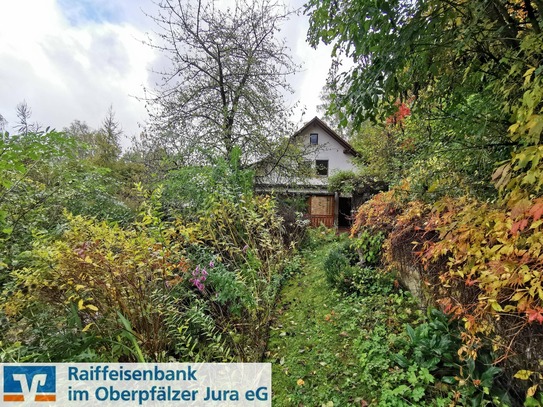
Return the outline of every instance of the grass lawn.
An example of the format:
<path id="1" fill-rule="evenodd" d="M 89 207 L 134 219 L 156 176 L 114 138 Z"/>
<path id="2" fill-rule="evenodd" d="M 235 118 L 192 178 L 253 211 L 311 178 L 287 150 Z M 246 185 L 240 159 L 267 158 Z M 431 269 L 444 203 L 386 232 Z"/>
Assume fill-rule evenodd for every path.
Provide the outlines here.
<path id="1" fill-rule="evenodd" d="M 276 312 L 276 317 L 272 325 L 266 361 L 273 362 L 273 406 L 329 406 L 364 405 L 364 397 L 363 390 L 359 384 L 357 358 L 353 348 L 353 340 L 360 331 L 358 326 L 362 310 L 348 298 L 331 289 L 326 280 L 322 265 L 331 244 L 327 243 L 314 250 L 305 252 L 301 271 L 290 279 L 284 287 Z"/>

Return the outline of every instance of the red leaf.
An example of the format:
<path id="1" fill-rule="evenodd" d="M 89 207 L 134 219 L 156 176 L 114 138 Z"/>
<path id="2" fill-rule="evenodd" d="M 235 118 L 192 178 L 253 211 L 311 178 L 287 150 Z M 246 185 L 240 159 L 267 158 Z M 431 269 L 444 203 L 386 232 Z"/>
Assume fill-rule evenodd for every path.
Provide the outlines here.
<path id="1" fill-rule="evenodd" d="M 521 231 L 525 229 L 528 224 L 528 219 L 521 219 L 520 221 L 513 223 L 513 224 L 511 228 L 511 234 L 513 234 L 513 235 L 519 231 Z"/>
<path id="2" fill-rule="evenodd" d="M 543 203 L 539 202 L 537 203 L 535 203 L 530 210 L 529 213 L 533 218 L 534 221 L 536 221 L 540 219 L 543 215 Z"/>
<path id="3" fill-rule="evenodd" d="M 536 321 L 540 323 L 540 324 L 543 323 L 543 314 L 540 312 L 543 310 L 539 309 L 530 309 L 526 311 L 527 317 L 528 315 L 528 322 L 532 323 L 532 322 Z"/>

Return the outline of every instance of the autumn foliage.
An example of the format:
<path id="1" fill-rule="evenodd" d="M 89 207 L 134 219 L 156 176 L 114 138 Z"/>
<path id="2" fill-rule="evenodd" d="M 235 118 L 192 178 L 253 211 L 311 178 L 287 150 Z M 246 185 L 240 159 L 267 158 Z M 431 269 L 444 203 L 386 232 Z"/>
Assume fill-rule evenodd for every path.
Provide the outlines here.
<path id="1" fill-rule="evenodd" d="M 402 125 L 405 119 L 410 116 L 411 112 L 410 108 L 403 102 L 397 101 L 394 106 L 398 109 L 386 119 L 386 124 L 389 126 Z"/>
<path id="2" fill-rule="evenodd" d="M 428 221 L 428 228 L 434 228 L 440 233 L 438 242 L 426 242 L 420 258 L 425 265 L 444 257 L 448 258 L 447 267 L 438 278 L 444 287 L 450 287 L 451 295 L 444 295 L 439 300 L 446 311 L 464 320 L 467 337 L 465 352 L 474 352 L 468 345 L 477 343 L 473 338 L 479 333 L 489 334 L 497 329 L 493 321 L 507 320 L 512 323 L 508 328 L 517 334 L 506 343 L 499 343 L 506 356 L 514 349 L 515 339 L 529 324 L 543 324 L 543 294 L 541 274 L 543 270 L 543 256 L 541 256 L 543 199 L 539 198 L 533 200 L 525 199 L 517 202 L 506 212 L 477 201 L 457 201 L 445 200 L 437 205 Z M 456 295 L 461 295 L 461 300 L 456 299 Z"/>
<path id="3" fill-rule="evenodd" d="M 542 368 L 537 361 L 543 348 L 540 338 L 543 333 L 543 229 L 543 198 L 525 198 L 511 203 L 505 208 L 465 197 L 459 199 L 444 198 L 432 205 L 413 200 L 399 209 L 402 193 L 394 190 L 378 195 L 360 207 L 352 233 L 357 234 L 364 229 L 388 231 L 385 257 L 391 270 L 399 262 L 397 252 L 403 247 L 412 252 L 414 265 L 421 272 L 421 285 L 426 287 L 426 292 L 443 311 L 463 322 L 463 345 L 458 351 L 462 357 L 476 358 L 481 345 L 491 346 L 496 353 L 496 362 L 507 361 L 513 372 L 524 370 L 532 373 L 531 380 L 538 384 Z"/>

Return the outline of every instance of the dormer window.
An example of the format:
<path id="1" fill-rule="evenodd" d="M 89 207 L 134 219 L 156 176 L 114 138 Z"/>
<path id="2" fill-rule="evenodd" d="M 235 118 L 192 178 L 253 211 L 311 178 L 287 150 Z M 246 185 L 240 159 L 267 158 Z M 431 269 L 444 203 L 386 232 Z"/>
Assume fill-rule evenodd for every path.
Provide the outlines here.
<path id="1" fill-rule="evenodd" d="M 316 133 L 311 133 L 310 136 L 310 145 L 318 145 L 318 134 Z"/>

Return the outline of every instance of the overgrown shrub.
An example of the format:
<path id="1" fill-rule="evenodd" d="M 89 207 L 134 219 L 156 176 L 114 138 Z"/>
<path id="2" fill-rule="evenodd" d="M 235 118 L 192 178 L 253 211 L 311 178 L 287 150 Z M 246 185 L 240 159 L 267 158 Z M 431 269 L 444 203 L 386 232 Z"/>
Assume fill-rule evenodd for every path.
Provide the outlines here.
<path id="1" fill-rule="evenodd" d="M 389 209 L 401 204 L 401 194 L 395 203 L 387 201 L 392 197 L 381 197 L 367 203 L 360 208 L 357 217 L 361 222 L 357 226 L 356 233 L 362 234 L 367 230 L 378 230 L 382 227 L 388 235 L 384 247 L 386 262 L 391 269 L 415 270 L 420 279 L 420 285 L 432 302 L 439 304 L 444 311 L 461 321 L 462 345 L 458 350 L 465 358 L 478 358 L 481 350 L 491 343 L 495 349 L 495 357 L 509 378 L 509 386 L 519 393 L 526 393 L 529 401 L 541 383 L 541 366 L 537 361 L 541 359 L 542 305 L 539 293 L 541 264 L 539 257 L 541 226 L 542 198 L 511 200 L 507 209 L 497 203 L 484 203 L 472 198 L 444 198 L 432 205 L 412 200 L 392 217 Z M 511 338 L 510 331 L 517 333 Z"/>
<path id="2" fill-rule="evenodd" d="M 283 227 L 285 232 L 283 236 L 285 246 L 289 247 L 293 245 L 300 245 L 305 241 L 310 223 L 309 219 L 305 219 L 304 215 L 307 211 L 307 201 L 304 197 L 294 196 L 279 196 L 277 199 L 277 207 L 278 215 L 283 219 Z"/>
<path id="3" fill-rule="evenodd" d="M 301 272 L 303 263 L 303 259 L 300 254 L 296 253 L 291 256 L 290 257 L 286 263 L 282 273 L 284 279 L 287 279 Z"/>
<path id="4" fill-rule="evenodd" d="M 488 350 L 482 353 L 480 359 L 461 360 L 457 352 L 461 345 L 460 332 L 455 322 L 450 323 L 448 317 L 436 309 L 430 309 L 427 316 L 422 321 L 412 316 L 410 318 L 416 327 L 406 324 L 404 330 L 376 323 L 369 333 L 365 328 L 364 335 L 356 341 L 361 369 L 360 380 L 367 392 L 368 398 L 374 400 L 377 406 L 448 406 L 453 405 L 470 406 L 493 405 L 507 406 L 512 404 L 507 393 L 496 380 L 502 371 L 491 364 Z M 395 308 L 402 304 L 409 310 L 410 299 L 393 293 L 387 297 L 373 297 L 384 299 L 388 307 Z"/>
<path id="5" fill-rule="evenodd" d="M 355 251 L 356 245 L 352 240 L 347 240 L 337 244 L 330 250 L 324 262 L 324 269 L 327 280 L 330 285 L 338 289 L 347 293 L 356 293 L 368 295 L 378 292 L 388 292 L 392 291 L 393 285 L 393 276 L 385 274 L 374 268 L 359 264 L 359 258 L 357 252 Z M 377 240 L 370 239 L 371 242 L 378 242 L 381 238 Z"/>
<path id="6" fill-rule="evenodd" d="M 365 230 L 357 234 L 357 236 L 353 240 L 351 244 L 353 248 L 357 250 L 359 255 L 361 265 L 372 267 L 378 266 L 381 262 L 382 247 L 385 237 L 384 233 L 380 231 L 372 232 Z"/>
<path id="7" fill-rule="evenodd" d="M 12 281 L 3 293 L 0 316 L 6 323 L 0 338 L 4 350 L 1 359 L 46 361 L 77 360 L 93 361 L 194 360 L 208 361 L 258 360 L 265 343 L 269 318 L 281 280 L 281 273 L 287 252 L 283 245 L 281 220 L 277 215 L 274 202 L 270 197 L 243 196 L 239 201 L 218 199 L 201 212 L 199 222 L 165 221 L 161 208 L 161 189 L 146 195 L 137 222 L 127 227 L 68 214 L 69 224 L 61 239 L 45 238 L 35 243 L 26 267 L 13 273 Z"/>
<path id="8" fill-rule="evenodd" d="M 248 303 L 238 321 L 231 320 L 235 333 L 235 340 L 240 357 L 246 360 L 258 360 L 260 352 L 264 349 L 268 323 L 281 281 L 281 273 L 285 263 L 288 250 L 283 243 L 283 230 L 281 218 L 277 215 L 275 201 L 270 196 L 242 196 L 237 202 L 219 199 L 201 216 L 198 223 L 193 226 L 192 239 L 198 239 L 219 256 L 221 261 L 231 273 L 230 278 L 235 280 L 235 285 Z"/>
<path id="9" fill-rule="evenodd" d="M 167 216 L 173 218 L 181 216 L 192 221 L 196 221 L 199 215 L 208 210 L 219 200 L 235 202 L 244 196 L 251 196 L 253 191 L 253 183 L 254 175 L 253 171 L 241 168 L 240 163 L 241 151 L 238 147 L 234 149 L 229 160 L 220 157 L 212 160 L 212 165 L 206 166 L 184 166 L 178 169 L 169 171 L 161 182 L 164 187 L 164 192 L 162 196 L 162 203 Z"/>
<path id="10" fill-rule="evenodd" d="M 365 295 L 372 295 L 378 293 L 382 293 L 386 294 L 394 291 L 394 276 L 389 273 L 385 273 L 378 269 L 367 267 L 353 267 L 351 278 L 351 290 L 355 290 L 358 294 Z"/>
<path id="11" fill-rule="evenodd" d="M 69 215 L 69 228 L 65 233 L 62 240 L 50 243 L 37 244 L 33 252 L 33 265 L 15 273 L 15 280 L 8 299 L 3 308 L 15 328 L 21 324 L 21 318 L 31 324 L 40 308 L 61 315 L 72 312 L 74 306 L 81 325 L 81 330 L 99 336 L 113 338 L 123 329 L 119 313 L 129 321 L 145 354 L 153 358 L 169 349 L 169 337 L 164 325 L 165 309 L 169 302 L 157 301 L 172 296 L 168 295 L 182 280 L 181 276 L 186 272 L 187 265 L 182 256 L 169 254 L 165 245 L 144 231 L 126 230 L 114 225 Z M 26 339 L 23 331 L 21 342 Z"/>
<path id="12" fill-rule="evenodd" d="M 314 250 L 319 248 L 328 243 L 333 243 L 337 241 L 337 234 L 335 229 L 326 227 L 322 224 L 316 228 L 310 228 L 308 231 L 307 238 L 303 242 L 303 249 L 310 250 Z"/>
<path id="13" fill-rule="evenodd" d="M 350 249 L 351 243 L 348 241 L 338 244 L 333 247 L 328 254 L 324 262 L 324 269 L 327 280 L 331 286 L 347 292 L 353 290 L 352 281 L 352 277 L 356 267 L 356 254 Z"/>
<path id="14" fill-rule="evenodd" d="M 371 232 L 382 232 L 386 234 L 393 229 L 396 221 L 396 217 L 402 212 L 402 199 L 407 197 L 402 195 L 403 189 L 396 188 L 386 192 L 379 193 L 370 200 L 358 208 L 355 218 L 355 221 L 351 229 L 351 236 L 356 236 L 360 230 L 364 228 Z"/>

